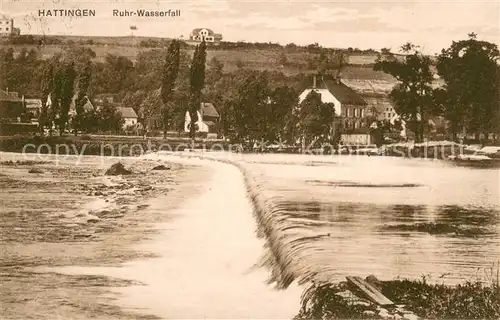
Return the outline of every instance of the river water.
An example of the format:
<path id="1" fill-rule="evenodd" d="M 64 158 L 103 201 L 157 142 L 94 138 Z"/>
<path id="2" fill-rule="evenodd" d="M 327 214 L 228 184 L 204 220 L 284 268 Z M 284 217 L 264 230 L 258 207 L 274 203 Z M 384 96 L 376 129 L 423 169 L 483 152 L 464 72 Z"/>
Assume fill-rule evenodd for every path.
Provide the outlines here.
<path id="1" fill-rule="evenodd" d="M 213 173 L 210 177 L 192 181 L 193 191 L 182 205 L 169 213 L 178 218 L 157 227 L 163 230 L 162 235 L 141 245 L 138 249 L 156 253 L 158 258 L 129 262 L 118 268 L 72 268 L 71 272 L 101 274 L 141 281 L 146 285 L 120 288 L 121 297 L 118 302 L 123 307 L 139 309 L 167 318 L 290 318 L 298 312 L 301 290 L 292 280 L 315 280 L 338 281 L 349 275 L 365 276 L 372 274 L 382 279 L 426 277 L 432 281 L 452 284 L 475 279 L 488 281 L 493 264 L 500 262 L 500 215 L 498 170 L 456 167 L 441 161 L 379 157 L 348 156 L 264 155 L 241 155 L 222 153 L 155 154 L 147 157 L 168 161 L 177 161 L 204 166 Z M 257 267 L 265 254 L 270 255 L 266 248 L 271 248 L 274 263 L 279 264 L 284 274 L 274 274 L 276 282 L 287 290 L 276 290 L 266 284 L 271 273 L 269 269 Z M 166 199 L 160 197 L 153 200 L 148 210 L 167 210 Z M 247 195 L 248 190 L 260 206 L 260 217 L 255 219 L 250 201 Z M 269 245 L 255 234 L 258 228 L 268 231 Z M 251 181 L 250 190 L 246 189 L 241 169 Z M 208 160 L 221 160 L 235 164 L 239 167 L 219 162 Z"/>
<path id="2" fill-rule="evenodd" d="M 281 246 L 286 248 L 282 254 L 287 262 L 295 267 L 297 277 L 310 275 L 315 279 L 331 281 L 344 279 L 346 275 L 366 276 L 372 273 L 381 279 L 426 277 L 432 281 L 450 283 L 457 283 L 466 280 L 489 280 L 492 266 L 500 261 L 500 238 L 499 171 L 495 169 L 473 169 L 454 166 L 445 162 L 419 159 L 355 156 L 317 156 L 247 155 L 239 159 L 259 183 L 259 193 L 264 193 L 272 208 L 268 222 L 273 225 Z"/>

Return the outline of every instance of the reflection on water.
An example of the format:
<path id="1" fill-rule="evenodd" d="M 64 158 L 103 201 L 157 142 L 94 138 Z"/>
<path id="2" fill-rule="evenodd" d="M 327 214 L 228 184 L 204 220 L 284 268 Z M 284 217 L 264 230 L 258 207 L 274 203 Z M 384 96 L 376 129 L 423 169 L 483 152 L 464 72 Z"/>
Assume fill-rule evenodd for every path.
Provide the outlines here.
<path id="1" fill-rule="evenodd" d="M 341 280 L 348 275 L 366 276 L 372 274 L 383 279 L 389 279 L 397 277 L 416 278 L 426 275 L 439 282 L 456 283 L 467 279 L 476 280 L 477 271 L 488 268 L 500 259 L 500 219 L 498 171 L 449 167 L 445 162 L 401 159 L 362 158 L 347 160 L 340 157 L 332 159 L 330 165 L 301 166 L 300 155 L 290 159 L 271 159 L 273 155 L 264 161 L 256 156 L 250 155 L 241 160 L 245 169 L 254 177 L 263 211 L 262 223 L 266 226 L 275 258 L 265 256 L 263 264 L 277 264 L 281 266 L 272 278 L 285 286 L 293 280 Z M 303 163 L 311 163 L 311 157 L 302 157 Z M 288 165 L 279 165 L 280 160 Z"/>

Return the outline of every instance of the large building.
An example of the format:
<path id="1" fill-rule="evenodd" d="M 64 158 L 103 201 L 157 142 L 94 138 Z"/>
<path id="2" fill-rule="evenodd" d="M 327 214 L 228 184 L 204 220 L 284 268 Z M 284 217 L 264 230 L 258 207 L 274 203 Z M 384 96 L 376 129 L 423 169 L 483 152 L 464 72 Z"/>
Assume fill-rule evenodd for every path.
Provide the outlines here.
<path id="1" fill-rule="evenodd" d="M 341 80 L 329 75 L 319 76 L 314 75 L 312 78 L 312 85 L 301 93 L 299 97 L 299 104 L 313 91 L 320 94 L 323 103 L 333 103 L 335 111 L 335 113 L 344 129 L 355 129 L 363 127 L 366 116 L 369 114 L 367 109 L 368 105 L 361 95 L 351 88 L 343 83 Z"/>
<path id="2" fill-rule="evenodd" d="M 217 33 L 214 33 L 211 29 L 205 28 L 196 28 L 190 33 L 189 40 L 195 42 L 202 42 L 203 40 L 208 43 L 219 43 L 222 39 L 222 35 Z"/>
<path id="3" fill-rule="evenodd" d="M 11 18 L 5 15 L 0 13 L 0 36 L 12 36 L 19 35 L 20 33 L 20 29 L 14 27 L 14 20 Z"/>

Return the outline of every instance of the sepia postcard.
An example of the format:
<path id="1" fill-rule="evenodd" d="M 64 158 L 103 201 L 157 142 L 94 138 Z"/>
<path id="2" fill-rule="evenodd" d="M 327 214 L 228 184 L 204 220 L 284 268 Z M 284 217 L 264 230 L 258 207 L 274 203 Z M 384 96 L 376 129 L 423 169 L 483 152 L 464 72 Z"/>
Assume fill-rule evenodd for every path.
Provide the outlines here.
<path id="1" fill-rule="evenodd" d="M 236 319 L 385 319 L 402 320 L 435 319 L 500 319 L 500 2 L 496 0 L 355 0 L 153 0 L 0 0 L 0 320 Z"/>

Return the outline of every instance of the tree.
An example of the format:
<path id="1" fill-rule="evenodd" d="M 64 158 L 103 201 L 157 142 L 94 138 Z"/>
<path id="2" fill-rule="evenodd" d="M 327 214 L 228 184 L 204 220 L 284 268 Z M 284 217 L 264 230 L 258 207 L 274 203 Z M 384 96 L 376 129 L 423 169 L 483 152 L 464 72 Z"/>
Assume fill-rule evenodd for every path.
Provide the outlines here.
<path id="1" fill-rule="evenodd" d="M 211 84 L 217 82 L 223 77 L 223 73 L 224 65 L 220 60 L 215 57 L 212 57 L 209 62 L 208 65 L 207 82 Z"/>
<path id="2" fill-rule="evenodd" d="M 190 73 L 190 89 L 189 108 L 189 112 L 191 120 L 190 127 L 190 136 L 192 140 L 193 148 L 196 129 L 195 124 L 198 120 L 197 114 L 201 104 L 201 92 L 204 86 L 205 78 L 206 49 L 206 44 L 204 40 L 200 45 L 196 46 L 192 61 Z"/>
<path id="3" fill-rule="evenodd" d="M 442 89 L 436 90 L 436 101 L 440 106 L 445 118 L 449 120 L 454 139 L 460 130 L 472 132 L 478 137 L 479 133 L 487 134 L 491 132 L 498 132 L 499 125 L 499 107 L 498 103 L 499 83 L 499 70 L 498 63 L 500 55 L 497 45 L 489 42 L 476 40 L 476 34 L 470 33 L 469 39 L 453 42 L 449 48 L 443 49 L 438 58 L 437 67 L 439 76 L 445 81 L 445 85 Z"/>
<path id="4" fill-rule="evenodd" d="M 78 73 L 77 90 L 77 94 L 75 100 L 75 105 L 76 115 L 73 119 L 73 125 L 75 132 L 75 136 L 77 133 L 77 131 L 82 129 L 81 126 L 82 116 L 85 111 L 84 108 L 85 103 L 87 103 L 88 99 L 88 91 L 90 86 L 92 74 L 92 63 L 89 59 L 80 68 Z"/>
<path id="5" fill-rule="evenodd" d="M 171 97 L 179 71 L 180 57 L 180 45 L 178 41 L 172 40 L 169 47 L 165 61 L 161 89 L 161 98 L 163 103 L 162 114 L 162 121 L 163 125 L 164 137 L 165 139 L 167 136 L 167 132 L 170 114 L 168 108 L 171 101 Z"/>
<path id="6" fill-rule="evenodd" d="M 68 114 L 70 107 L 71 102 L 74 94 L 74 83 L 77 75 L 76 72 L 75 67 L 73 62 L 69 62 L 64 64 L 63 65 L 56 74 L 57 80 L 57 84 L 61 87 L 58 90 L 60 94 L 58 97 L 59 99 L 59 117 L 58 126 L 61 137 L 62 136 L 66 127 L 68 120 Z"/>
<path id="7" fill-rule="evenodd" d="M 319 74 L 326 74 L 333 71 L 336 71 L 336 77 L 339 77 L 340 73 L 348 63 L 347 58 L 348 57 L 341 52 L 332 52 L 331 50 L 322 48 L 316 64 L 316 69 Z"/>
<path id="8" fill-rule="evenodd" d="M 117 133 L 117 132 L 121 131 L 122 127 L 123 127 L 124 121 L 121 115 L 117 109 L 112 105 L 108 103 L 104 103 L 102 107 L 97 111 L 97 116 L 100 131 Z"/>
<path id="9" fill-rule="evenodd" d="M 286 86 L 280 86 L 271 91 L 270 96 L 270 102 L 267 108 L 268 114 L 266 121 L 267 127 L 267 134 L 266 139 L 271 141 L 274 140 L 286 140 L 293 141 L 293 129 L 296 124 L 293 115 L 293 108 L 298 105 L 298 93 L 293 88 Z"/>
<path id="10" fill-rule="evenodd" d="M 323 103 L 320 94 L 313 91 L 312 90 L 300 105 L 298 112 L 298 126 L 303 138 L 303 143 L 309 145 L 312 143 L 329 141 L 332 131 L 335 114 L 334 103 Z"/>
<path id="11" fill-rule="evenodd" d="M 236 95 L 232 104 L 232 118 L 236 135 L 238 140 L 248 140 L 252 143 L 255 141 L 264 139 L 269 135 L 266 121 L 269 117 L 269 106 L 270 102 L 269 97 L 270 93 L 268 80 L 265 74 L 252 71 L 249 75 L 245 75 L 243 79 L 239 84 Z"/>
<path id="12" fill-rule="evenodd" d="M 379 56 L 373 70 L 382 71 L 395 77 L 398 83 L 390 92 L 390 97 L 394 102 L 396 111 L 415 133 L 416 141 L 419 142 L 423 141 L 424 131 L 424 124 L 432 108 L 433 101 L 431 84 L 433 79 L 433 75 L 431 71 L 431 61 L 429 57 L 422 54 L 417 46 L 407 43 L 401 47 L 401 51 L 406 53 L 405 61 L 399 61 L 394 59 L 392 55 Z"/>
<path id="13" fill-rule="evenodd" d="M 45 65 L 43 69 L 40 85 L 41 98 L 42 106 L 39 118 L 39 127 L 43 135 L 43 130 L 45 126 L 51 127 L 49 115 L 49 111 L 47 106 L 47 102 L 49 94 L 53 91 L 54 87 L 54 70 L 56 61 L 53 57 L 52 59 L 46 61 Z"/>

